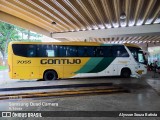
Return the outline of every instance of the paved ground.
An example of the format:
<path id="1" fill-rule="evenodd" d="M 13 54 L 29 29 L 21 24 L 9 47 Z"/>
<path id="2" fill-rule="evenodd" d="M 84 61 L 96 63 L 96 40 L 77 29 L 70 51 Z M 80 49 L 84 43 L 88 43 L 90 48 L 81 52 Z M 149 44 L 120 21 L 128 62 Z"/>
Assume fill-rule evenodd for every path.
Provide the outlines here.
<path id="1" fill-rule="evenodd" d="M 0 72 L 0 86 L 2 86 L 9 83 L 13 83 L 19 80 L 11 80 L 8 75 L 8 69 L 5 70 L 1 71 Z"/>
<path id="2" fill-rule="evenodd" d="M 65 84 L 86 83 L 94 83 L 98 81 L 98 82 L 103 83 L 112 82 L 116 84 L 120 85 L 128 89 L 130 89 L 131 93 L 119 93 L 113 94 L 81 95 L 77 96 L 59 97 L 50 97 L 22 99 L 8 100 L 1 100 L 0 103 L 0 111 L 7 111 L 12 109 L 16 109 L 19 111 L 160 111 L 160 75 L 156 74 L 158 78 L 153 78 L 153 73 L 148 73 L 147 75 L 143 77 L 138 79 L 134 78 L 125 79 L 114 77 L 97 78 L 87 79 L 78 79 L 54 81 L 15 81 L 7 80 L 0 85 L 1 88 L 8 87 L 24 86 L 43 85 Z M 137 120 L 159 120 L 159 118 L 153 117 L 148 117 L 128 118 L 130 117 L 123 118 L 119 117 L 115 118 L 111 117 L 112 118 L 106 117 L 108 118 L 100 117 L 90 117 L 86 118 L 80 117 L 76 118 L 72 117 L 60 117 L 56 118 L 55 117 L 51 118 L 47 118 L 47 119 L 64 120 L 68 119 L 69 120 L 73 119 L 74 120 L 76 119 L 81 120 L 85 119 L 94 120 L 100 119 L 105 120 L 110 119 L 117 120 L 121 120 L 123 119 L 128 120 L 132 119 Z M 12 118 L 15 120 L 22 119 L 20 118 Z M 25 119 L 29 120 L 32 118 L 22 118 Z M 43 102 L 43 104 L 48 103 L 48 105 L 42 105 Z M 3 75 L 7 74 L 4 71 Z"/>

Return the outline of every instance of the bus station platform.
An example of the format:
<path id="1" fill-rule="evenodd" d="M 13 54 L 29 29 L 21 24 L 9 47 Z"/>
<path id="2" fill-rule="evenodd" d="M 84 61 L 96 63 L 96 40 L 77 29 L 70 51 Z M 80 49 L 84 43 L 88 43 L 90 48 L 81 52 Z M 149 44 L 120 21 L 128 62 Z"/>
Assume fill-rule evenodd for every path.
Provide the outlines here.
<path id="1" fill-rule="evenodd" d="M 31 80 L 11 80 L 9 79 L 0 85 L 0 100 L 7 99 L 26 98 L 52 96 L 60 96 L 73 95 L 88 94 L 92 94 L 113 93 L 124 92 L 128 92 L 128 90 L 121 87 L 115 84 L 114 84 L 110 81 L 106 81 L 105 78 L 86 78 L 80 79 L 76 78 L 78 79 L 67 79 L 51 81 L 47 81 Z"/>
<path id="2" fill-rule="evenodd" d="M 97 94 L 116 93 L 125 92 L 129 92 L 128 90 L 118 86 L 114 85 L 111 83 L 94 83 L 90 84 L 78 84 L 62 85 L 46 86 L 28 87 L 10 88 L 4 88 L 0 89 L 0 100 L 7 99 L 27 98 L 43 97 L 56 96 L 65 96 L 72 95 L 89 94 Z"/>
<path id="3" fill-rule="evenodd" d="M 159 111 L 160 105 L 160 74 L 154 74 L 149 71 L 147 75 L 140 78 L 128 78 L 126 79 L 118 77 L 108 77 L 94 78 L 72 79 L 64 79 L 52 81 L 23 80 L 18 80 L 2 79 L 2 77 L 7 78 L 7 71 L 5 72 L 0 71 L 0 75 L 4 75 L 0 77 L 1 82 L 0 87 L 0 102 L 3 104 L 0 104 L 0 111 L 42 111 Z M 40 103 L 50 104 L 52 103 L 57 106 L 33 106 Z M 159 117 L 150 117 L 146 120 L 159 120 Z M 19 105 L 28 105 L 30 106 L 18 106 Z M 137 120 L 137 117 L 134 119 Z M 17 118 L 14 119 L 17 120 Z"/>
<path id="4" fill-rule="evenodd" d="M 125 92 L 131 92 L 135 90 L 136 89 L 141 89 L 147 87 L 145 86 L 149 86 L 154 90 L 160 95 L 160 74 L 157 74 L 150 72 L 147 75 L 140 78 L 127 78 L 113 77 L 109 77 L 89 78 L 65 79 L 50 81 L 27 80 L 11 80 L 5 76 L 0 78 L 1 80 L 5 79 L 5 82 L 1 83 L 0 86 L 0 100 L 7 99 L 25 98 L 53 96 L 77 95 L 82 94 L 97 94 Z M 7 74 L 7 71 L 0 72 L 4 74 L 3 75 Z"/>

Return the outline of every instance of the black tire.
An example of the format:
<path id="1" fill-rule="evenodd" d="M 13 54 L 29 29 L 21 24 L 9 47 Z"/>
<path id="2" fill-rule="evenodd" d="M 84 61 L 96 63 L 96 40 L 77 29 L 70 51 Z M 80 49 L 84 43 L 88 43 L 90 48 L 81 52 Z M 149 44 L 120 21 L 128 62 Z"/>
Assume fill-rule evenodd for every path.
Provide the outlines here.
<path id="1" fill-rule="evenodd" d="M 44 73 L 43 80 L 48 81 L 52 80 L 56 80 L 57 78 L 57 73 L 54 71 L 48 70 L 50 71 L 47 71 Z"/>
<path id="2" fill-rule="evenodd" d="M 130 77 L 131 73 L 130 69 L 122 69 L 121 73 L 121 77 L 128 78 Z"/>

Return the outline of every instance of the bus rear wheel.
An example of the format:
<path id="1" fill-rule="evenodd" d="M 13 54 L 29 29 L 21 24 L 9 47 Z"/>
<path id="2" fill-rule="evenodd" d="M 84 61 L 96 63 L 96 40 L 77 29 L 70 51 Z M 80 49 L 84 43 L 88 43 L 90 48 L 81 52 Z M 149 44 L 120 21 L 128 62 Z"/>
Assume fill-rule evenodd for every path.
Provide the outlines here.
<path id="1" fill-rule="evenodd" d="M 130 77 L 131 73 L 130 69 L 122 69 L 121 73 L 121 77 L 128 78 Z"/>
<path id="2" fill-rule="evenodd" d="M 56 72 L 52 70 L 49 70 L 45 72 L 43 78 L 43 80 L 48 81 L 52 80 L 56 80 L 57 78 L 57 73 Z"/>

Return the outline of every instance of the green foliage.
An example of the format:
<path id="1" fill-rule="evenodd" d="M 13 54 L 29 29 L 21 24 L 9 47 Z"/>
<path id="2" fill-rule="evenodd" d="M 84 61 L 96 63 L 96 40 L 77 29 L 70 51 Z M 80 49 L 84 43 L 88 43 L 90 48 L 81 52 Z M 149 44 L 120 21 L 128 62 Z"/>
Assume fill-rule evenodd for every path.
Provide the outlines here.
<path id="1" fill-rule="evenodd" d="M 0 66 L 0 70 L 4 70 L 7 69 L 7 66 Z"/>
<path id="2" fill-rule="evenodd" d="M 35 39 L 37 40 L 27 39 L 23 39 L 24 42 L 41 42 L 41 40 Z M 16 40 L 19 41 L 23 41 L 21 40 Z"/>
<path id="3" fill-rule="evenodd" d="M 0 52 L 2 53 L 3 59 L 7 51 L 7 47 L 9 42 L 12 41 L 35 41 L 39 42 L 42 41 L 38 39 L 43 36 L 36 33 L 30 32 L 30 30 L 25 30 L 27 29 L 22 28 L 6 23 L 0 21 Z M 24 35 L 27 35 L 28 36 L 27 39 L 24 39 Z M 32 37 L 34 37 L 34 39 L 29 39 Z"/>
<path id="4" fill-rule="evenodd" d="M 19 38 L 17 31 L 15 30 L 15 26 L 11 25 L 6 23 L 0 22 L 0 50 L 2 53 L 5 49 L 6 42 L 8 42 L 12 40 L 15 40 Z"/>

